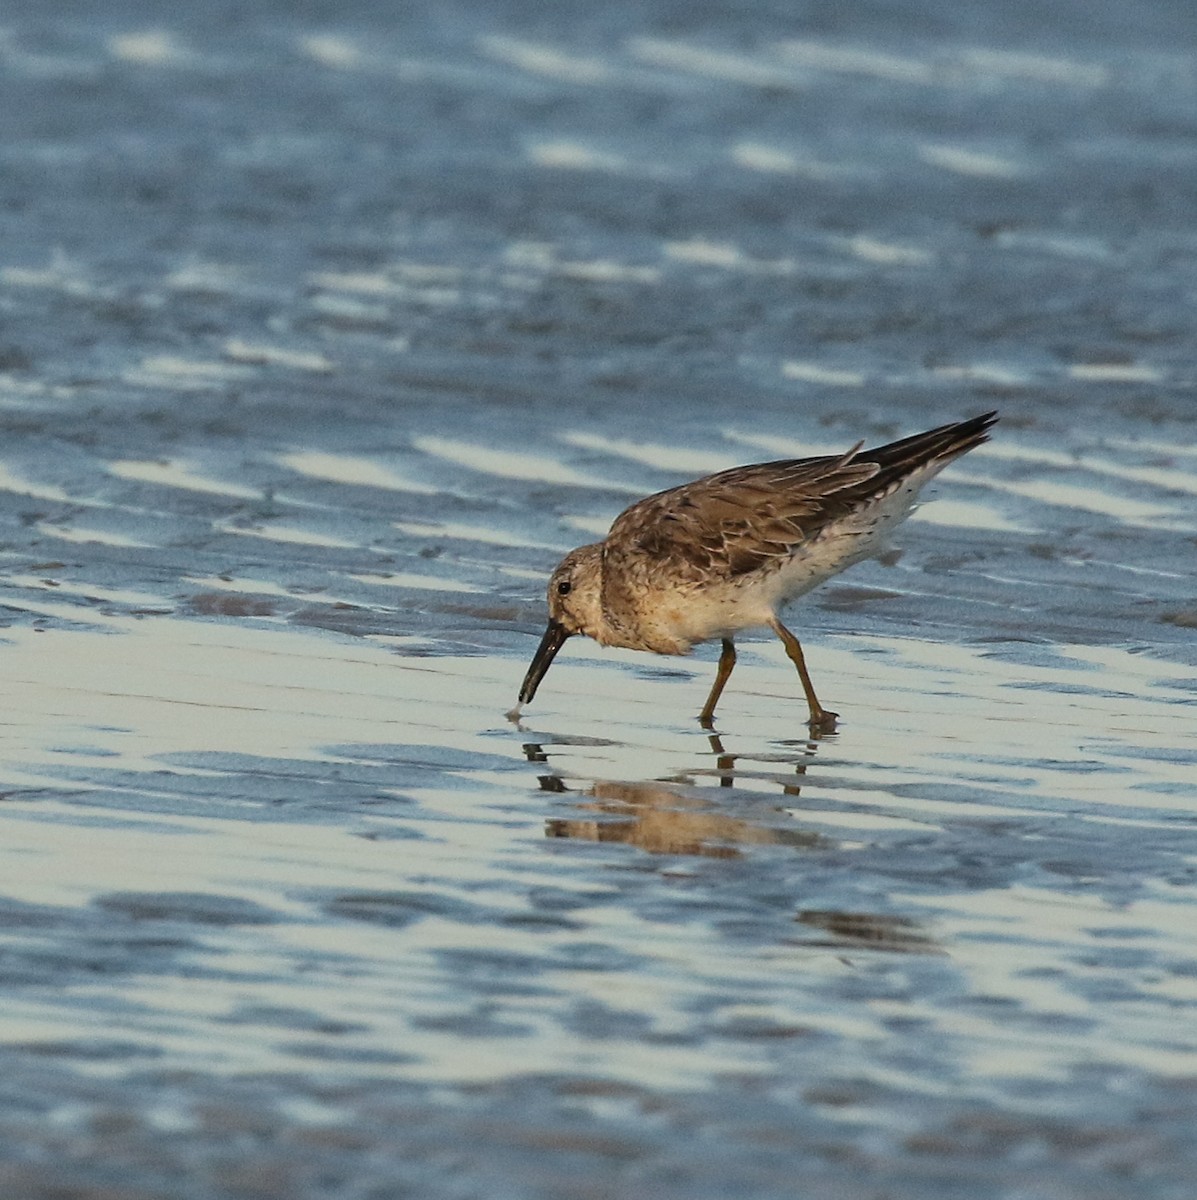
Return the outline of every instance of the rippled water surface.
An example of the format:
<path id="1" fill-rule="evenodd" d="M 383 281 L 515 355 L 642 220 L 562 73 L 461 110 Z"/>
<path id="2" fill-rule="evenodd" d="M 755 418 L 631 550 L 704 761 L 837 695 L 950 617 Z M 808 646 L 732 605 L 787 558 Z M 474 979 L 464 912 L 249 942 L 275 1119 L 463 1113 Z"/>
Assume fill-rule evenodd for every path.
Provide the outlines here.
<path id="1" fill-rule="evenodd" d="M 1197 19 L 1178 6 L 907 6 L 904 10 L 693 7 L 660 1 L 629 6 L 250 5 L 245 12 L 72 3 L 9 18 L 2 32 L 0 338 L 0 696 L 0 1195 L 31 1200 L 754 1197 L 1190 1200 L 1197 1192 L 1197 455 L 1193 312 L 1197 88 L 1188 54 Z M 944 472 L 882 560 L 854 567 L 791 610 L 822 700 L 842 716 L 837 734 L 810 739 L 799 685 L 779 642 L 746 641 L 712 734 L 697 725 L 716 653 L 662 660 L 571 640 L 517 724 L 505 718 L 544 623 L 543 582 L 563 551 L 599 536 L 633 498 L 724 466 L 885 440 L 997 407 L 995 439 Z"/>

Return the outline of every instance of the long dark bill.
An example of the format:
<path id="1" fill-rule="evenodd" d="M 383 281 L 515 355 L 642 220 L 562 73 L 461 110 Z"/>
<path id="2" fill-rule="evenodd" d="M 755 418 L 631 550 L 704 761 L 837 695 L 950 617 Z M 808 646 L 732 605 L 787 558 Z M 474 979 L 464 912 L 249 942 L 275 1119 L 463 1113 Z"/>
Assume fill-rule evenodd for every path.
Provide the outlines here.
<path id="1" fill-rule="evenodd" d="M 531 702 L 540 683 L 560 648 L 571 634 L 563 625 L 551 619 L 545 633 L 534 655 L 520 690 L 518 700 L 521 705 Z"/>

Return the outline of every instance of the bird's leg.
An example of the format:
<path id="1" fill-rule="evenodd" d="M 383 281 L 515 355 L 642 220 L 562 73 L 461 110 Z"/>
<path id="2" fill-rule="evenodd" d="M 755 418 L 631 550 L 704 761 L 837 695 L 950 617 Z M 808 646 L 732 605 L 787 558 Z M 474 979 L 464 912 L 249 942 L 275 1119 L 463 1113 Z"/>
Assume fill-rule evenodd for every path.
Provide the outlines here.
<path id="1" fill-rule="evenodd" d="M 721 787 L 734 787 L 734 780 L 733 773 L 737 755 L 727 753 L 719 733 L 710 733 L 708 737 L 712 752 L 717 756 L 716 766 L 719 773 L 719 783 Z"/>
<path id="2" fill-rule="evenodd" d="M 709 729 L 713 727 L 714 710 L 729 676 L 736 662 L 736 653 L 732 639 L 724 637 L 722 641 L 722 649 L 714 682 L 707 700 L 699 716 L 700 725 Z"/>
<path id="3" fill-rule="evenodd" d="M 813 732 L 830 732 L 835 729 L 837 714 L 823 709 L 816 696 L 805 662 L 803 652 L 797 638 L 775 616 L 768 624 L 782 641 L 788 656 L 796 667 L 803 687 L 810 711 L 810 725 Z"/>

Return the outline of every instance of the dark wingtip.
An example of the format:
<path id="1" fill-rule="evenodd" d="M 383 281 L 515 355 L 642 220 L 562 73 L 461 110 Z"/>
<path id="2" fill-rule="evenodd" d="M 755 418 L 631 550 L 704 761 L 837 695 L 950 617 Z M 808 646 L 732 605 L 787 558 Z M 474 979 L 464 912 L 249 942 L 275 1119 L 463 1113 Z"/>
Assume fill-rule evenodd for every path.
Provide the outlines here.
<path id="1" fill-rule="evenodd" d="M 999 420 L 998 410 L 991 410 L 985 413 L 950 426 L 945 427 L 944 432 L 951 435 L 951 439 L 946 450 L 942 452 L 944 456 L 953 457 L 964 453 L 989 440 L 989 432 Z"/>
<path id="2" fill-rule="evenodd" d="M 988 431 L 1001 419 L 998 410 L 991 410 L 978 416 L 960 423 L 962 432 L 965 428 L 975 426 L 978 433 L 987 438 Z"/>
<path id="3" fill-rule="evenodd" d="M 967 452 L 989 440 L 988 432 L 999 419 L 998 411 L 993 410 L 968 419 L 940 426 L 864 452 L 860 458 L 879 463 L 881 476 L 900 473 L 930 462 L 946 462 Z"/>

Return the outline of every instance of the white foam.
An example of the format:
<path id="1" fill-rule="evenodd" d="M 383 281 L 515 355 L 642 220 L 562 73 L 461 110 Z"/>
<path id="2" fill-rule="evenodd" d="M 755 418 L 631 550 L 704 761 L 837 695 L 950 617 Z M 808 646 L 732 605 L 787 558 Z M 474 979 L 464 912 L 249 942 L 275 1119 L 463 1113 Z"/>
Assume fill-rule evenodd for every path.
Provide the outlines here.
<path id="1" fill-rule="evenodd" d="M 604 538 L 610 529 L 613 518 L 566 515 L 561 517 L 561 523 L 569 528 L 577 530 L 588 535 Z"/>
<path id="2" fill-rule="evenodd" d="M 969 176 L 996 178 L 1014 178 L 1025 174 L 1025 168 L 1011 159 L 966 148 L 940 145 L 925 145 L 919 148 L 919 156 L 924 162 L 942 169 Z"/>
<path id="3" fill-rule="evenodd" d="M 282 543 L 337 549 L 356 550 L 367 549 L 359 543 L 331 535 L 295 527 L 278 525 L 247 527 L 236 526 L 228 523 L 219 523 L 214 526 L 218 532 Z"/>
<path id="4" fill-rule="evenodd" d="M 466 278 L 466 271 L 461 267 L 447 264 L 404 262 L 395 262 L 389 268 L 395 277 L 405 283 L 421 286 L 438 285 L 445 286 L 458 284 Z"/>
<path id="5" fill-rule="evenodd" d="M 525 548 L 555 550 L 559 548 L 539 541 L 530 540 L 485 526 L 446 522 L 427 523 L 409 522 L 392 522 L 393 528 L 414 537 L 472 541 L 490 545 Z"/>
<path id="6" fill-rule="evenodd" d="M 35 400 L 46 400 L 69 399 L 76 395 L 76 389 L 72 386 L 52 385 L 38 379 L 28 379 L 9 372 L 0 372 L 0 402 L 9 407 L 34 407 Z"/>
<path id="7" fill-rule="evenodd" d="M 672 241 L 665 243 L 664 250 L 667 256 L 675 260 L 699 266 L 746 271 L 751 273 L 789 275 L 797 269 L 795 261 L 789 258 L 773 260 L 756 259 L 747 255 L 738 247 L 729 243 L 712 242 L 701 237 L 684 241 Z"/>
<path id="8" fill-rule="evenodd" d="M 852 444 L 846 440 L 833 443 L 827 442 L 816 443 L 811 441 L 788 438 L 775 435 L 749 434 L 727 429 L 722 432 L 722 436 L 733 443 L 756 448 L 763 451 L 772 458 L 793 457 L 795 458 L 845 454 Z"/>
<path id="9" fill-rule="evenodd" d="M 348 296 L 320 293 L 310 297 L 308 303 L 313 311 L 325 317 L 336 320 L 368 323 L 374 325 L 384 325 L 390 322 L 391 316 L 390 308 L 384 304 L 373 304 Z"/>
<path id="10" fill-rule="evenodd" d="M 166 285 L 174 290 L 223 294 L 242 290 L 244 272 L 241 267 L 215 262 L 191 261 L 175 269 L 166 278 Z"/>
<path id="11" fill-rule="evenodd" d="M 1127 466 L 1089 457 L 1082 457 L 1079 464 L 1087 470 L 1134 482 L 1148 484 L 1166 491 L 1176 491 L 1197 495 L 1197 474 L 1172 468 L 1149 466 Z"/>
<path id="12" fill-rule="evenodd" d="M 990 479 L 984 482 L 987 487 L 1052 505 L 1080 510 L 1111 517 L 1128 524 L 1154 524 L 1178 516 L 1175 508 L 1112 494 L 1107 490 L 1044 479 L 1018 482 Z"/>
<path id="13" fill-rule="evenodd" d="M 1109 80 L 1109 69 L 1100 65 L 1078 63 L 1060 58 L 986 48 L 976 48 L 963 51 L 960 60 L 962 67 L 971 72 L 979 71 L 987 75 L 1079 87 L 1094 88 L 1106 85 Z"/>
<path id="14" fill-rule="evenodd" d="M 489 35 L 478 39 L 479 50 L 490 57 L 526 72 L 573 84 L 593 85 L 609 83 L 613 75 L 610 67 L 600 59 L 590 56 L 581 56 L 547 45 L 529 42 L 509 36 Z"/>
<path id="15" fill-rule="evenodd" d="M 786 59 L 806 68 L 839 73 L 862 75 L 890 81 L 917 84 L 928 84 L 938 81 L 939 73 L 935 67 L 923 60 L 848 46 L 837 46 L 813 40 L 789 40 L 780 44 L 779 50 Z"/>
<path id="16" fill-rule="evenodd" d="M 40 521 L 36 527 L 41 534 L 68 542 L 84 544 L 100 544 L 123 548 L 151 548 L 152 544 L 115 532 L 91 529 L 74 526 L 62 526 Z"/>
<path id="17" fill-rule="evenodd" d="M 1123 383 L 1160 383 L 1165 378 L 1161 371 L 1145 364 L 1125 363 L 1085 363 L 1071 365 L 1068 369 L 1068 373 L 1072 378 L 1092 382 Z"/>
<path id="18" fill-rule="evenodd" d="M 354 299 L 353 295 L 439 306 L 455 305 L 461 302 L 463 294 L 459 287 L 451 286 L 465 277 L 460 268 L 397 263 L 385 271 L 361 272 L 313 272 L 308 277 L 311 284 L 329 291 L 311 297 L 309 303 L 318 310 L 334 316 L 379 321 L 389 320 L 389 308 L 380 303 L 370 303 Z M 483 298 L 475 293 L 473 300 L 478 302 Z M 328 293 L 351 293 L 350 297 Z"/>
<path id="19" fill-rule="evenodd" d="M 500 573 L 517 579 L 530 580 L 543 583 L 546 577 L 544 572 L 509 566 L 500 566 L 498 569 Z M 564 552 L 564 547 L 558 548 L 558 552 Z"/>
<path id="20" fill-rule="evenodd" d="M 147 30 L 114 36 L 108 39 L 109 49 L 113 56 L 124 61 L 141 65 L 156 66 L 183 61 L 188 57 L 171 34 L 163 30 Z"/>
<path id="21" fill-rule="evenodd" d="M 997 442 L 978 448 L 983 457 L 1041 463 L 1074 471 L 1083 471 L 1136 483 L 1144 483 L 1167 491 L 1197 494 L 1197 473 L 1173 467 L 1125 465 L 1085 454 L 1064 452 Z"/>
<path id="22" fill-rule="evenodd" d="M 295 350 L 260 344 L 253 344 L 234 338 L 225 343 L 225 354 L 233 361 L 247 364 L 279 366 L 305 371 L 322 373 L 332 371 L 334 364 L 320 352 Z"/>
<path id="23" fill-rule="evenodd" d="M 298 43 L 301 51 L 324 66 L 342 69 L 351 69 L 360 65 L 363 56 L 359 48 L 349 39 L 329 34 L 311 35 L 300 38 Z"/>
<path id="24" fill-rule="evenodd" d="M 582 473 L 544 455 L 497 450 L 484 446 L 436 436 L 423 436 L 412 439 L 414 448 L 428 455 L 498 477 L 621 492 L 639 493 L 640 489 Z"/>
<path id="25" fill-rule="evenodd" d="M 1025 370 L 1009 367 L 999 363 L 978 363 L 946 365 L 931 367 L 930 374 L 939 379 L 951 381 L 961 380 L 992 384 L 1007 388 L 1020 388 L 1030 386 L 1033 381 L 1032 375 Z"/>
<path id="26" fill-rule="evenodd" d="M 376 296 L 390 296 L 394 289 L 393 281 L 385 272 L 359 272 L 314 272 L 309 274 L 308 281 L 313 285 L 334 290 L 351 292 Z"/>
<path id="27" fill-rule="evenodd" d="M 276 461 L 285 467 L 307 477 L 331 482 L 425 495 L 437 495 L 441 489 L 408 479 L 389 467 L 362 456 L 328 453 L 316 451 L 297 451 L 276 456 Z"/>
<path id="28" fill-rule="evenodd" d="M 1098 237 L 1070 234 L 1041 230 L 1006 230 L 998 233 L 994 240 L 1002 248 L 1053 254 L 1061 257 L 1078 259 L 1109 260 L 1113 252 L 1109 243 Z"/>
<path id="29" fill-rule="evenodd" d="M 73 499 L 61 488 L 56 485 L 37 483 L 10 471 L 4 464 L 0 462 L 0 490 L 35 498 L 57 502 L 69 502 Z"/>
<path id="30" fill-rule="evenodd" d="M 251 376 L 246 367 L 219 361 L 190 359 L 175 355 L 153 355 L 145 358 L 136 367 L 123 372 L 122 377 L 126 382 L 140 386 L 197 389 L 222 386 L 231 382 L 245 380 Z"/>
<path id="31" fill-rule="evenodd" d="M 739 142 L 731 148 L 731 157 L 736 164 L 747 169 L 768 173 L 797 175 L 816 180 L 827 180 L 846 173 L 847 168 L 818 161 L 791 151 L 757 142 Z"/>
<path id="32" fill-rule="evenodd" d="M 558 259 L 554 245 L 548 243 L 524 241 L 510 245 L 504 255 L 504 260 L 523 274 L 513 274 L 503 277 L 510 285 L 532 288 L 540 287 L 546 274 L 597 282 L 655 283 L 661 278 L 659 267 L 624 263 L 607 259 L 585 260 Z"/>
<path id="33" fill-rule="evenodd" d="M 44 288 L 61 291 L 69 295 L 86 296 L 94 295 L 96 290 L 83 274 L 81 268 L 61 252 L 56 252 L 52 258 L 50 266 L 44 268 L 9 266 L 0 269 L 0 282 L 8 286 L 21 287 Z"/>
<path id="34" fill-rule="evenodd" d="M 780 365 L 783 378 L 816 384 L 840 387 L 860 387 L 866 383 L 867 377 L 861 372 L 828 367 L 815 363 L 793 360 L 786 360 Z"/>
<path id="35" fill-rule="evenodd" d="M 263 493 L 258 489 L 231 483 L 205 476 L 185 465 L 171 461 L 147 461 L 121 460 L 108 464 L 108 472 L 119 478 L 190 491 L 242 499 L 263 499 Z"/>
<path id="36" fill-rule="evenodd" d="M 845 240 L 846 247 L 853 255 L 866 261 L 887 265 L 924 265 L 934 260 L 934 255 L 920 248 L 885 242 L 870 236 L 861 234 Z"/>
<path id="37" fill-rule="evenodd" d="M 598 434 L 582 432 L 571 432 L 560 435 L 558 439 L 579 448 L 597 451 L 663 470 L 689 473 L 698 476 L 726 469 L 739 464 L 731 455 L 635 441 L 608 438 Z"/>
<path id="38" fill-rule="evenodd" d="M 910 519 L 934 525 L 1028 534 L 1039 533 L 1039 529 L 1010 519 L 986 504 L 938 497 L 920 505 L 914 511 Z"/>
<path id="39" fill-rule="evenodd" d="M 794 89 L 803 82 L 802 76 L 794 70 L 767 60 L 666 39 L 642 36 L 631 39 L 628 46 L 629 53 L 636 59 L 658 67 L 694 74 L 711 79 L 759 87 Z"/>
<path id="40" fill-rule="evenodd" d="M 1105 439 L 1108 445 L 1120 447 L 1142 453 L 1150 453 L 1170 459 L 1174 456 L 1197 456 L 1197 442 L 1187 445 L 1177 442 L 1164 442 L 1147 439 L 1132 439 L 1112 437 Z"/>
<path id="41" fill-rule="evenodd" d="M 239 593 L 250 593 L 256 595 L 274 595 L 295 600 L 296 593 L 276 582 L 242 577 L 226 579 L 218 576 L 184 576 L 186 583 L 212 591 L 227 591 Z"/>
<path id="42" fill-rule="evenodd" d="M 593 149 L 580 142 L 563 139 L 557 139 L 547 142 L 535 142 L 529 145 L 527 153 L 531 161 L 540 166 L 559 169 L 623 172 L 627 167 L 627 161 L 620 156 Z"/>
<path id="43" fill-rule="evenodd" d="M 526 239 L 511 242 L 505 249 L 503 255 L 505 261 L 513 266 L 523 269 L 541 271 L 549 271 L 556 263 L 556 251 L 553 243 Z"/>
<path id="44" fill-rule="evenodd" d="M 798 170 L 798 159 L 793 153 L 757 143 L 740 143 L 732 148 L 733 159 L 741 165 L 760 171 L 790 174 L 796 174 Z"/>
<path id="45" fill-rule="evenodd" d="M 607 260 L 592 260 L 588 261 L 562 260 L 555 264 L 554 273 L 560 276 L 589 282 L 634 283 L 649 284 L 658 282 L 661 277 L 660 268 L 628 264 Z"/>

